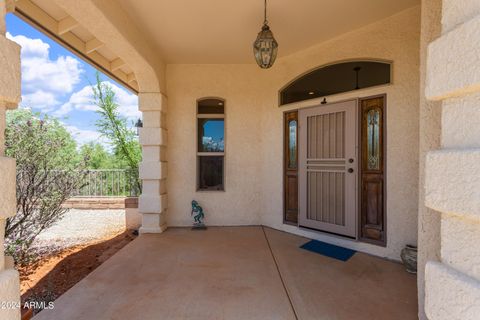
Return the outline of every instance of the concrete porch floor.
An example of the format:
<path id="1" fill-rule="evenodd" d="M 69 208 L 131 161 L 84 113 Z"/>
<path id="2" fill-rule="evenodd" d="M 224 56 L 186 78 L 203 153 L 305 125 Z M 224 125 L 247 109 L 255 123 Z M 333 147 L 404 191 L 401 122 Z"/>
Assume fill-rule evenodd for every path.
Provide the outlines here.
<path id="1" fill-rule="evenodd" d="M 404 272 L 402 265 L 359 253 L 355 254 L 348 262 L 342 262 L 298 248 L 309 239 L 267 228 L 257 227 L 212 227 L 205 231 L 192 231 L 187 228 L 171 228 L 159 235 L 142 235 L 124 248 L 58 299 L 53 310 L 44 310 L 36 316 L 34 320 L 77 319 L 257 319 L 370 319 L 400 319 L 405 320 L 417 318 L 416 277 Z"/>

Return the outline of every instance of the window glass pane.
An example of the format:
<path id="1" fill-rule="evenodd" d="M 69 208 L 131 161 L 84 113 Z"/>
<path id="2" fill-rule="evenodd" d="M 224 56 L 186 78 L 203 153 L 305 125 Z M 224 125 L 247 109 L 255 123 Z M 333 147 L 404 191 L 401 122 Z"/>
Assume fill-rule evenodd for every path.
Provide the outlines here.
<path id="1" fill-rule="evenodd" d="M 288 167 L 291 168 L 296 168 L 297 166 L 297 120 L 293 120 L 289 122 L 289 135 L 288 139 L 289 139 L 288 145 L 289 149 L 289 162 Z"/>
<path id="2" fill-rule="evenodd" d="M 198 152 L 224 152 L 224 119 L 208 119 L 198 118 Z"/>
<path id="3" fill-rule="evenodd" d="M 198 113 L 201 114 L 223 114 L 224 112 L 224 103 L 222 100 L 216 99 L 205 99 L 198 102 Z"/>
<path id="4" fill-rule="evenodd" d="M 380 132 L 379 128 L 380 124 L 380 111 L 377 109 L 370 109 L 367 114 L 367 168 L 370 170 L 380 170 L 380 141 L 379 136 Z"/>
<path id="5" fill-rule="evenodd" d="M 200 190 L 224 190 L 223 181 L 223 164 L 224 156 L 199 156 L 199 182 L 198 180 Z"/>
<path id="6" fill-rule="evenodd" d="M 326 66 L 315 70 L 297 79 L 281 91 L 281 105 L 330 95 L 390 83 L 391 71 L 391 65 L 387 63 L 368 61 L 354 61 L 352 62 L 347 62 Z"/>

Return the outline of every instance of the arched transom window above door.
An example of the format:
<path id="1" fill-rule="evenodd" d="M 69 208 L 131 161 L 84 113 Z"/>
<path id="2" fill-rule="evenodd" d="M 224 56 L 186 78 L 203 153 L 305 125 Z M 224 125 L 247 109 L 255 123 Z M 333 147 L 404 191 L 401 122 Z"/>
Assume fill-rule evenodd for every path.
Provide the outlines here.
<path id="1" fill-rule="evenodd" d="M 299 77 L 283 88 L 280 92 L 280 105 L 282 105 L 325 96 L 391 83 L 391 63 L 386 62 L 368 61 L 348 61 L 324 66 L 313 70 Z"/>

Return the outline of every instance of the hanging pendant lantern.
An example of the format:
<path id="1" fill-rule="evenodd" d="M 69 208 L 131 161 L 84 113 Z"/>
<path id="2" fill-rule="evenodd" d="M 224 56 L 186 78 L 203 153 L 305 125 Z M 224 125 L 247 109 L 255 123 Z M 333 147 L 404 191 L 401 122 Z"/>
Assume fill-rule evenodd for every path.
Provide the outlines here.
<path id="1" fill-rule="evenodd" d="M 266 10 L 266 0 L 265 1 L 264 18 L 264 22 L 261 30 L 258 34 L 256 39 L 253 45 L 254 56 L 257 63 L 260 67 L 265 69 L 269 68 L 274 64 L 277 54 L 278 48 L 278 44 L 273 35 L 273 34 L 268 25 Z"/>

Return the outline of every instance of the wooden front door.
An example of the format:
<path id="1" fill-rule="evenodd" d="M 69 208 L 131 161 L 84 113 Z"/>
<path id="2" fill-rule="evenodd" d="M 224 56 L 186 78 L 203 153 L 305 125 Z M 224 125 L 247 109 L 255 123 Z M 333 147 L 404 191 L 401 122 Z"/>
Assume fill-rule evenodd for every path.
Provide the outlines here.
<path id="1" fill-rule="evenodd" d="M 342 102 L 299 110 L 299 225 L 355 238 L 357 229 L 357 183 L 358 179 L 357 142 L 357 100 Z"/>

